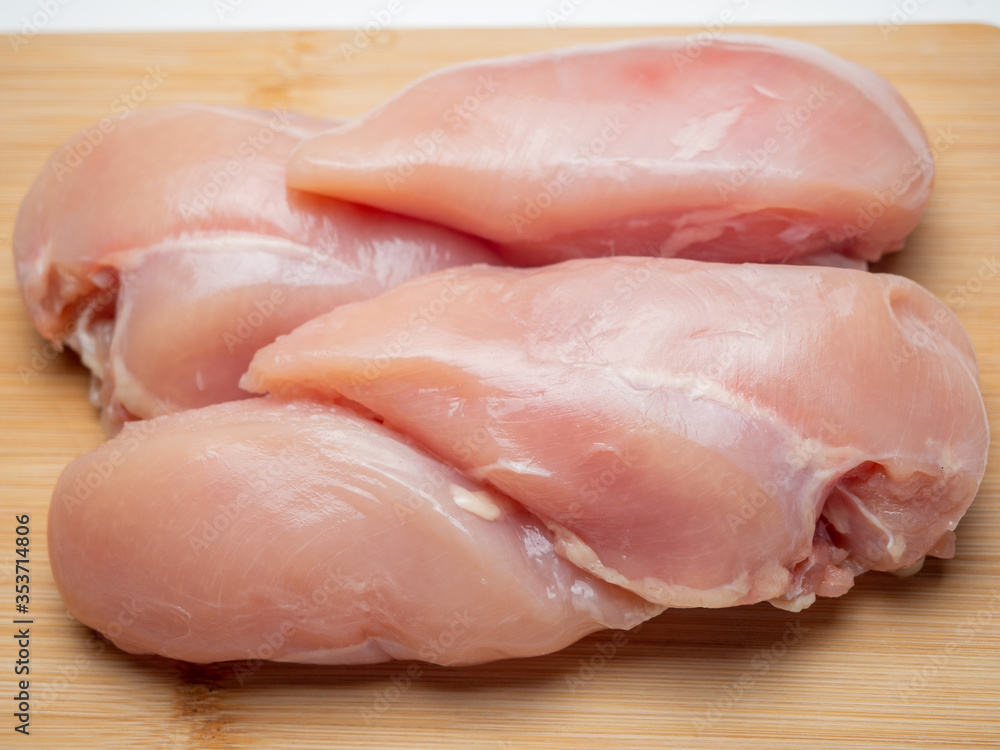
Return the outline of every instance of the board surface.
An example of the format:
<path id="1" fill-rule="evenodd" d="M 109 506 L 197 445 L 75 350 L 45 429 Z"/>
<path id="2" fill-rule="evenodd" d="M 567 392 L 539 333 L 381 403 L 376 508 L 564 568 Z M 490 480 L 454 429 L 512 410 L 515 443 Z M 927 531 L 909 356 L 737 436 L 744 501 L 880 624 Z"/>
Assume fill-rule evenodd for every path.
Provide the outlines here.
<path id="1" fill-rule="evenodd" d="M 707 29 L 543 29 L 527 30 L 332 32 L 38 36 L 0 46 L 0 537 L 0 747 L 64 748 L 546 748 L 896 748 L 1000 747 L 1000 467 L 995 446 L 979 496 L 959 528 L 956 558 L 931 561 L 912 579 L 867 573 L 849 594 L 792 615 L 765 604 L 726 610 L 671 610 L 631 633 L 598 633 L 555 655 L 459 669 L 400 663 L 363 667 L 318 667 L 266 664 L 236 673 L 232 664 L 199 666 L 123 654 L 66 615 L 47 564 L 46 507 L 58 473 L 72 458 L 97 446 L 103 437 L 88 398 L 88 375 L 76 359 L 53 352 L 28 321 L 16 289 L 10 250 L 14 219 L 21 198 L 55 146 L 78 130 L 131 108 L 191 101 L 286 108 L 324 116 L 357 116 L 427 71 L 461 60 L 661 34 L 716 33 Z M 1000 30 L 989 26 L 900 26 L 747 29 L 810 41 L 877 70 L 900 89 L 926 125 L 937 162 L 936 187 L 925 216 L 906 248 L 878 267 L 920 281 L 952 308 L 967 327 L 980 357 L 982 386 L 995 435 L 1000 405 Z M 16 640 L 14 623 L 15 517 L 30 513 L 30 738 L 14 733 Z"/>

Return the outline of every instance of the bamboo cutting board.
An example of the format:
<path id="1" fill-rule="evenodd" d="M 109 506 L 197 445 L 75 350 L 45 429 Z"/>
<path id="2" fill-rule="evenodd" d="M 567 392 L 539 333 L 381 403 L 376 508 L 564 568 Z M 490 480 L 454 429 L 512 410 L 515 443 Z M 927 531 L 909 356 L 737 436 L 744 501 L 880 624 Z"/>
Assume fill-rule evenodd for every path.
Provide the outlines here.
<path id="1" fill-rule="evenodd" d="M 1000 468 L 995 447 L 980 495 L 959 528 L 957 557 L 931 561 L 912 579 L 867 573 L 849 594 L 794 615 L 763 605 L 716 611 L 669 611 L 631 633 L 598 633 L 553 656 L 458 669 L 401 663 L 364 667 L 315 667 L 269 664 L 238 678 L 230 664 L 198 666 L 123 654 L 66 615 L 47 564 L 45 507 L 62 466 L 103 440 L 95 413 L 87 401 L 88 376 L 75 359 L 52 352 L 30 325 L 17 294 L 9 248 L 18 203 L 53 148 L 77 130 L 132 107 L 193 101 L 287 108 L 329 116 L 360 115 L 424 72 L 465 59 L 653 35 L 710 30 L 556 29 L 521 31 L 383 31 L 371 39 L 351 32 L 42 36 L 0 43 L 0 324 L 0 492 L 0 747 L 75 748 L 546 748 L 707 748 L 1000 747 Z M 954 310 L 968 329 L 980 356 L 983 388 L 994 432 L 1000 410 L 1000 184 L 1000 29 L 978 26 L 929 27 L 901 26 L 754 29 L 811 41 L 878 70 L 900 88 L 920 115 L 935 146 L 938 174 L 929 209 L 905 251 L 890 258 L 878 269 L 907 275 L 927 286 Z M 14 618 L 15 516 L 30 513 L 30 737 L 14 733 L 16 644 Z"/>

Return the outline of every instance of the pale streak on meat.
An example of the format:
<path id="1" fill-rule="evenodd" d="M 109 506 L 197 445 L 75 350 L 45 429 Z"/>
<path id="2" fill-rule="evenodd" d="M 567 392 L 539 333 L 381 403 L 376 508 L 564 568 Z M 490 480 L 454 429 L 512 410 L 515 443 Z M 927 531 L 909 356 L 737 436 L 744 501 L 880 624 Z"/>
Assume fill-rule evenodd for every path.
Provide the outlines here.
<path id="1" fill-rule="evenodd" d="M 988 430 L 974 350 L 956 317 L 930 293 L 903 277 L 834 268 L 624 258 L 577 260 L 533 270 L 480 267 L 451 269 L 405 283 L 375 300 L 349 305 L 315 319 L 257 353 L 243 384 L 251 391 L 356 401 L 449 462 L 522 503 L 556 531 L 560 553 L 587 570 L 666 606 L 728 606 L 766 600 L 793 609 L 845 592 L 863 570 L 906 570 L 928 555 L 951 557 L 955 527 L 977 492 L 987 460 Z"/>
<path id="2" fill-rule="evenodd" d="M 458 264 L 498 261 L 483 243 L 437 226 L 288 189 L 284 179 L 285 159 L 303 138 L 335 122 L 264 110 L 185 105 L 141 110 L 81 132 L 54 153 L 24 199 L 13 238 L 19 285 L 29 313 L 43 336 L 76 349 L 93 372 L 106 428 L 113 432 L 123 420 L 244 397 L 237 383 L 255 350 L 303 322 L 342 303 L 371 297 L 412 276 Z"/>
<path id="3" fill-rule="evenodd" d="M 501 255 L 514 264 L 532 266 L 573 258 L 631 254 L 736 262 L 812 262 L 839 254 L 860 265 L 900 248 L 917 223 L 930 193 L 934 165 L 922 125 L 896 89 L 873 71 L 802 42 L 764 37 L 725 35 L 710 41 L 664 38 L 468 63 L 431 73 L 367 115 L 305 141 L 289 159 L 289 185 L 438 222 L 499 243 Z"/>
<path id="4" fill-rule="evenodd" d="M 555 554 L 552 534 L 532 515 L 500 493 L 458 473 L 380 425 L 344 409 L 305 402 L 283 403 L 267 398 L 231 402 L 129 424 L 114 438 L 66 468 L 55 490 L 49 517 L 49 550 L 55 580 L 72 616 L 110 637 L 121 649 L 196 662 L 267 659 L 312 663 L 355 664 L 410 658 L 450 665 L 549 653 L 602 628 L 630 628 L 663 610 L 628 592 L 595 578 Z"/>

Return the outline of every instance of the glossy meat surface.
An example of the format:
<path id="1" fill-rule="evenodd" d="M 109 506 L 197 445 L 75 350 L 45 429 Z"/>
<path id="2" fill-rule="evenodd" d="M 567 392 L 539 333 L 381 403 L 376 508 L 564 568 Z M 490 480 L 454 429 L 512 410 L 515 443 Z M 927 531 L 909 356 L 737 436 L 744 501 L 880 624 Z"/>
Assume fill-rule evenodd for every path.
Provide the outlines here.
<path id="1" fill-rule="evenodd" d="M 246 396 L 237 382 L 256 349 L 299 324 L 342 303 L 372 297 L 406 278 L 458 264 L 495 261 L 495 256 L 480 242 L 440 227 L 288 189 L 285 184 L 285 160 L 303 138 L 334 123 L 276 111 L 186 105 L 141 110 L 83 131 L 54 152 L 23 201 L 15 228 L 14 249 L 21 292 L 33 321 L 44 336 L 77 349 L 95 376 L 106 425 L 113 431 L 124 418 L 142 417 Z"/>
<path id="2" fill-rule="evenodd" d="M 196 662 L 267 659 L 316 663 L 371 663 L 394 659 L 417 659 L 442 664 L 464 664 L 551 652 L 601 628 L 629 628 L 663 609 L 589 575 L 555 554 L 551 532 L 520 506 L 439 462 L 379 424 L 338 407 L 250 398 L 130 424 L 117 436 L 66 468 L 55 491 L 49 518 L 49 550 L 55 579 L 71 614 L 127 650 Z"/>
<path id="3" fill-rule="evenodd" d="M 716 39 L 662 38 L 464 64 L 430 74 L 367 115 L 304 141 L 289 160 L 289 185 L 430 220 L 495 241 L 508 262 L 530 266 L 574 258 L 630 254 L 722 261 L 862 263 L 898 249 L 919 219 L 930 192 L 934 167 L 922 125 L 898 91 L 873 71 L 801 42 L 775 38 L 725 35 Z"/>
<path id="4" fill-rule="evenodd" d="M 904 570 L 929 555 L 951 556 L 956 525 L 975 495 L 985 467 L 988 431 L 973 348 L 954 315 L 923 288 L 901 277 L 835 268 L 715 264 L 675 259 L 616 258 L 572 261 L 536 270 L 479 267 L 452 269 L 407 282 L 377 299 L 345 306 L 310 322 L 257 353 L 243 384 L 255 392 L 356 401 L 463 471 L 498 488 L 542 518 L 557 533 L 560 553 L 589 571 L 666 606 L 726 606 L 766 600 L 792 609 L 807 606 L 817 596 L 839 596 L 864 570 Z"/>

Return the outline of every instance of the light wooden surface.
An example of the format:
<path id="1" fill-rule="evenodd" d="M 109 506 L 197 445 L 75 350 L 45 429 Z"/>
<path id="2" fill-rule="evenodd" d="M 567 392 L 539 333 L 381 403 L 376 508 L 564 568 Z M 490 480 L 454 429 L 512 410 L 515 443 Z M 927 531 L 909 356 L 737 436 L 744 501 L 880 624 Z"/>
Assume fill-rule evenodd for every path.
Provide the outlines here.
<path id="1" fill-rule="evenodd" d="M 396 664 L 344 669 L 267 664 L 240 685 L 229 664 L 200 667 L 121 654 L 65 615 L 46 562 L 46 510 L 51 489 L 64 464 L 102 441 L 96 414 L 87 401 L 88 375 L 67 355 L 52 358 L 25 316 L 15 286 L 9 247 L 18 202 L 49 153 L 62 139 L 142 98 L 142 106 L 194 101 L 291 108 L 329 116 L 358 116 L 422 73 L 461 59 L 652 35 L 658 30 L 383 31 L 382 32 L 362 49 L 353 32 L 88 36 L 38 36 L 17 47 L 0 42 L 0 332 L 0 493 L 0 747 L 90 748 L 318 748 L 322 747 L 519 748 L 643 747 L 706 748 L 1000 747 L 1000 505 L 996 448 L 981 493 L 959 528 L 958 554 L 951 561 L 932 561 L 913 579 L 867 574 L 848 595 L 793 616 L 765 605 L 721 611 L 671 611 L 630 634 L 599 633 L 554 656 L 461 669 Z M 1000 253 L 1000 29 L 976 26 L 900 28 L 782 28 L 763 31 L 806 39 L 874 68 L 897 85 L 919 113 L 933 139 L 943 133 L 935 192 L 924 220 L 906 249 L 881 267 L 921 281 L 951 306 L 966 325 L 979 352 L 984 392 L 995 432 L 1000 399 L 1000 276 L 989 263 Z M 31 737 L 13 733 L 14 514 L 32 514 Z"/>

